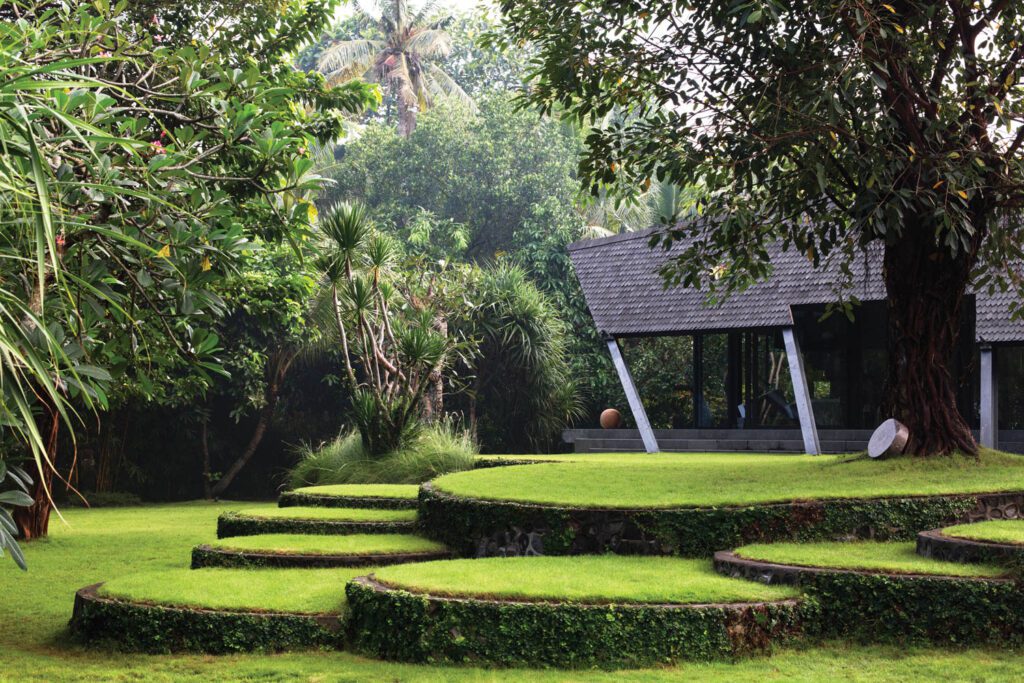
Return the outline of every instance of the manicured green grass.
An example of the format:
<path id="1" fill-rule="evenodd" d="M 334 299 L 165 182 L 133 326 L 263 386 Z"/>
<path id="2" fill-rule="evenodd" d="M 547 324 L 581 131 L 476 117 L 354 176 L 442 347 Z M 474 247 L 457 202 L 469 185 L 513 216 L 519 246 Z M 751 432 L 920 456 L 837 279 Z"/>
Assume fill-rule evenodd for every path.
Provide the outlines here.
<path id="1" fill-rule="evenodd" d="M 935 560 L 916 555 L 914 543 L 857 541 L 853 542 L 782 543 L 748 545 L 735 550 L 736 554 L 745 558 L 792 565 L 875 571 L 894 573 L 974 577 L 997 577 L 1005 574 L 1006 570 L 997 566 L 980 564 L 965 564 Z"/>
<path id="2" fill-rule="evenodd" d="M 948 527 L 941 530 L 944 535 L 974 540 L 1006 544 L 1024 545 L 1024 520 L 994 520 Z"/>
<path id="3" fill-rule="evenodd" d="M 606 508 L 727 506 L 814 499 L 873 498 L 889 496 L 1024 491 L 1024 457 L 985 450 L 979 460 L 962 457 L 936 458 L 903 457 L 874 461 L 865 457 L 714 454 L 681 454 L 621 455 L 594 460 L 488 468 L 448 475 L 434 481 L 438 490 L 467 497 L 572 506 Z"/>
<path id="4" fill-rule="evenodd" d="M 0 680 L 4 683 L 92 683 L 98 681 L 179 683 L 209 683 L 213 681 L 307 682 L 312 681 L 437 681 L 472 682 L 519 680 L 559 683 L 574 681 L 600 681 L 610 683 L 693 681 L 731 683 L 738 681 L 856 681 L 864 683 L 891 681 L 1005 681 L 1018 679 L 1024 664 L 1024 653 L 989 649 L 906 648 L 900 645 L 864 647 L 841 643 L 781 650 L 771 657 L 635 671 L 602 672 L 528 671 L 497 671 L 478 668 L 416 666 L 386 663 L 338 652 L 303 652 L 280 655 L 239 655 L 212 657 L 201 655 L 152 656 L 88 649 L 69 642 L 66 625 L 71 612 L 75 590 L 83 586 L 135 573 L 188 567 L 190 547 L 209 538 L 218 516 L 225 509 L 246 511 L 262 509 L 263 504 L 231 503 L 191 503 L 125 508 L 64 510 L 69 527 L 54 519 L 52 538 L 24 545 L 31 570 L 23 574 L 5 557 L 0 562 Z"/>
<path id="5" fill-rule="evenodd" d="M 798 592 L 790 587 L 770 586 L 728 578 L 714 572 L 709 560 L 687 560 L 679 558 L 605 555 L 598 556 L 490 558 L 473 560 L 451 560 L 386 567 L 375 571 L 376 580 L 387 585 L 435 595 L 588 603 L 671 603 L 682 604 L 756 602 L 798 597 Z"/>
<path id="6" fill-rule="evenodd" d="M 244 516 L 272 519 L 288 519 L 372 522 L 416 521 L 416 510 L 400 510 L 356 508 L 310 507 L 288 507 L 282 508 L 275 506 L 267 505 L 259 509 L 246 511 Z"/>
<path id="7" fill-rule="evenodd" d="M 127 575 L 105 583 L 99 591 L 101 595 L 149 603 L 217 609 L 312 613 L 341 613 L 345 604 L 344 584 L 353 577 L 366 574 L 370 570 L 355 568 L 327 569 L 263 569 L 257 570 L 210 568 L 200 570 L 176 569 Z"/>
<path id="8" fill-rule="evenodd" d="M 367 555 L 436 552 L 445 550 L 444 546 L 436 542 L 413 535 L 395 534 L 309 535 L 305 534 L 268 534 L 264 535 L 234 537 L 210 543 L 215 548 L 237 550 L 260 551 L 270 553 L 297 554 L 357 555 Z"/>
<path id="9" fill-rule="evenodd" d="M 365 497 L 410 499 L 415 500 L 418 496 L 418 485 L 404 484 L 340 484 L 338 485 L 328 485 L 304 487 L 293 489 L 297 493 L 329 496 L 350 497 Z"/>

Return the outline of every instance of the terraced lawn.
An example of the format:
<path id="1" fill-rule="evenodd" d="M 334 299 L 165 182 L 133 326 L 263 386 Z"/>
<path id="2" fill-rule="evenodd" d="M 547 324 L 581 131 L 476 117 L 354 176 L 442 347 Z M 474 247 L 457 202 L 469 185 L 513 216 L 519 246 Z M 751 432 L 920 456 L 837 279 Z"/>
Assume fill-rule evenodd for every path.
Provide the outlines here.
<path id="1" fill-rule="evenodd" d="M 199 570 L 178 569 L 132 574 L 114 579 L 104 584 L 98 592 L 102 596 L 150 603 L 215 609 L 305 613 L 341 613 L 345 605 L 344 586 L 349 579 L 373 571 L 365 568 L 311 569 L 238 569 L 211 568 Z"/>
<path id="2" fill-rule="evenodd" d="M 313 681 L 426 681 L 485 682 L 504 681 L 641 683 L 675 681 L 730 683 L 737 681 L 805 682 L 836 681 L 875 683 L 890 681 L 1014 681 L 1024 669 L 1024 654 L 1018 651 L 975 648 L 955 649 L 908 647 L 901 645 L 864 647 L 838 642 L 780 650 L 771 657 L 630 671 L 504 671 L 473 667 L 448 667 L 390 664 L 342 652 L 301 652 L 269 656 L 141 655 L 83 648 L 69 640 L 66 627 L 77 588 L 141 572 L 160 572 L 176 569 L 192 574 L 214 570 L 187 570 L 190 547 L 209 539 L 219 514 L 225 510 L 256 511 L 267 504 L 195 502 L 141 507 L 64 510 L 69 527 L 55 518 L 51 539 L 25 544 L 30 572 L 19 572 L 8 558 L 0 558 L 0 680 L 4 683 L 77 683 L 112 682 L 209 683 L 213 681 L 256 681 L 297 683 Z M 263 569 L 258 574 L 269 576 L 273 570 Z"/>
<path id="3" fill-rule="evenodd" d="M 729 454 L 667 454 L 607 456 L 599 460 L 586 460 L 487 468 L 447 475 L 434 481 L 436 489 L 465 497 L 593 508 L 680 507 L 729 506 L 804 500 L 1024 491 L 1024 457 L 987 450 L 977 459 L 967 457 L 929 458 L 902 457 L 873 461 L 866 457 Z"/>
<path id="4" fill-rule="evenodd" d="M 266 505 L 259 508 L 251 509 L 239 514 L 243 514 L 248 517 L 255 517 L 267 519 L 291 519 L 366 522 L 395 522 L 416 521 L 416 510 L 402 510 L 355 508 L 312 507 L 286 507 L 282 508 L 275 505 Z"/>
<path id="5" fill-rule="evenodd" d="M 450 560 L 386 567 L 376 571 L 373 576 L 384 585 L 436 595 L 535 601 L 559 600 L 583 603 L 662 603 L 685 604 L 755 602 L 797 597 L 799 593 L 790 587 L 770 586 L 724 577 L 714 572 L 709 560 L 684 560 L 679 558 L 605 555 L 601 556 L 492 558 L 471 560 Z"/>
<path id="6" fill-rule="evenodd" d="M 746 545 L 735 550 L 736 554 L 744 558 L 782 564 L 897 573 L 974 577 L 998 577 L 1006 574 L 1007 570 L 994 565 L 968 564 L 935 560 L 917 555 L 915 551 L 915 543 L 858 541 L 852 542 L 782 543 Z"/>
<path id="7" fill-rule="evenodd" d="M 304 487 L 294 489 L 294 493 L 346 497 L 366 497 L 408 499 L 416 500 L 418 493 L 418 486 L 402 484 L 342 484 L 338 485 L 327 485 Z"/>
<path id="8" fill-rule="evenodd" d="M 1024 520 L 993 520 L 969 524 L 957 525 L 945 528 L 941 532 L 946 535 L 972 540 L 1005 544 L 1024 545 Z"/>
<path id="9" fill-rule="evenodd" d="M 361 534 L 341 535 L 267 534 L 263 535 L 234 537 L 209 543 L 213 548 L 246 551 L 258 551 L 270 553 L 297 554 L 380 555 L 387 554 L 436 552 L 446 550 L 442 544 L 417 536 L 402 534 Z"/>

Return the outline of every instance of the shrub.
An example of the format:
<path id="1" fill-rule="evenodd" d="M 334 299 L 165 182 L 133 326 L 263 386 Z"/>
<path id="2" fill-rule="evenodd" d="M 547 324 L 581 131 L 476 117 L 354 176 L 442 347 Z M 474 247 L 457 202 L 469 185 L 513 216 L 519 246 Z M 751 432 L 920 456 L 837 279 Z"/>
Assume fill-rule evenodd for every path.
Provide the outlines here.
<path id="1" fill-rule="evenodd" d="M 350 431 L 318 449 L 305 445 L 300 448 L 301 460 L 291 472 L 288 481 L 291 488 L 316 485 L 385 483 L 404 484 L 418 484 L 445 473 L 471 469 L 478 451 L 476 445 L 467 434 L 450 423 L 438 423 L 423 426 L 397 450 L 379 457 L 372 457 L 365 447 L 358 431 Z"/>

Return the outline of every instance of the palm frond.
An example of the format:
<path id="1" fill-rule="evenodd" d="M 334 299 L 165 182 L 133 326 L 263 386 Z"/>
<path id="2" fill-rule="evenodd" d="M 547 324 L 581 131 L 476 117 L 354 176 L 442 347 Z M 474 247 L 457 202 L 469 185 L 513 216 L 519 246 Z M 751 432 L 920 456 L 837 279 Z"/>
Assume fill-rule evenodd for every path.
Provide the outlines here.
<path id="1" fill-rule="evenodd" d="M 383 41 L 364 39 L 353 39 L 339 42 L 333 45 L 324 52 L 319 61 L 319 69 L 327 73 L 332 77 L 336 75 L 348 74 L 351 79 L 370 68 L 377 56 L 386 46 Z"/>
<path id="2" fill-rule="evenodd" d="M 457 82 L 442 69 L 436 65 L 427 63 L 424 67 L 424 87 L 433 95 L 451 98 L 467 107 L 473 112 L 477 112 L 477 106 L 473 99 L 459 86 Z"/>
<path id="3" fill-rule="evenodd" d="M 425 60 L 432 59 L 443 59 L 451 54 L 452 44 L 452 38 L 448 32 L 440 29 L 427 28 L 415 31 L 404 46 L 405 50 L 410 53 L 415 54 Z"/>

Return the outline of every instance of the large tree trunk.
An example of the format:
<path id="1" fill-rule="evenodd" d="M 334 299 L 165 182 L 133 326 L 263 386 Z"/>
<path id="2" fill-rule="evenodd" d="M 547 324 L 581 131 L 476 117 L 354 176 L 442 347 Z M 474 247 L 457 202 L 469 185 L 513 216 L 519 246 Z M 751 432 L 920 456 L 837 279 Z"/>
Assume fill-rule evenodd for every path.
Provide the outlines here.
<path id="1" fill-rule="evenodd" d="M 34 468 L 32 486 L 29 493 L 33 500 L 31 506 L 15 508 L 12 516 L 22 539 L 30 540 L 47 536 L 52 504 L 50 497 L 54 473 L 53 466 L 56 457 L 57 441 L 60 419 L 52 410 L 44 420 L 42 436 L 47 439 L 46 447 L 47 458 Z"/>
<path id="2" fill-rule="evenodd" d="M 953 257 L 945 247 L 933 245 L 935 227 L 924 221 L 916 225 L 905 225 L 902 237 L 885 247 L 884 274 L 888 296 L 889 342 L 889 372 L 886 411 L 909 427 L 910 438 L 905 452 L 915 455 L 926 456 L 957 452 L 977 454 L 977 446 L 970 429 L 957 407 L 957 380 L 952 369 L 961 323 L 962 305 L 979 244 L 985 232 L 982 225 L 977 225 L 978 234 L 968 252 Z"/>

